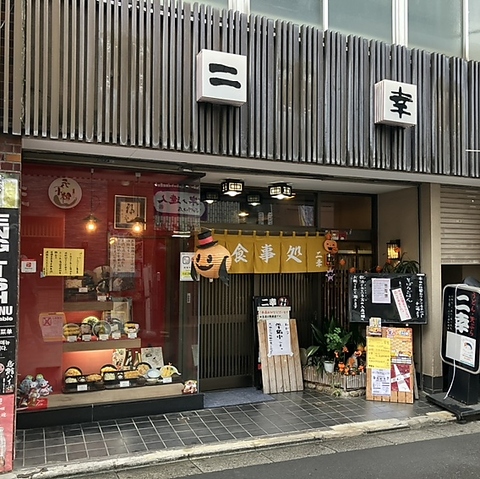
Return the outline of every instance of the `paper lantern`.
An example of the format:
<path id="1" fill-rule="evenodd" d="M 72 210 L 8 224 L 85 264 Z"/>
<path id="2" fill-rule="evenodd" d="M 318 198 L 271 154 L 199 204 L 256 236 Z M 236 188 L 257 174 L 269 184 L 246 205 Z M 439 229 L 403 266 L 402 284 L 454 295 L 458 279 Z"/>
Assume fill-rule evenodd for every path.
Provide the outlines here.
<path id="1" fill-rule="evenodd" d="M 211 280 L 219 278 L 223 282 L 228 285 L 229 278 L 228 273 L 232 262 L 230 252 L 223 246 L 219 245 L 217 241 L 214 241 L 210 231 L 207 231 L 198 235 L 198 246 L 193 258 L 191 271 L 193 279 L 196 279 L 198 274 Z"/>

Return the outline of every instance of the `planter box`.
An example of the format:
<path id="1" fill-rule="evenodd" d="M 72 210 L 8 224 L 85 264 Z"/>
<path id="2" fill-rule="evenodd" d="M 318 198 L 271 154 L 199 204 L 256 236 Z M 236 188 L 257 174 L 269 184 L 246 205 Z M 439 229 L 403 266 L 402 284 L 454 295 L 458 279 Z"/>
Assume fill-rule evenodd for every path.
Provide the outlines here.
<path id="1" fill-rule="evenodd" d="M 303 377 L 307 387 L 311 387 L 311 384 L 317 384 L 323 386 L 340 388 L 346 391 L 357 390 L 366 388 L 366 374 L 364 373 L 353 376 L 347 376 L 343 375 L 338 372 L 332 373 L 330 374 L 323 371 L 319 371 L 315 366 L 303 366 Z"/>

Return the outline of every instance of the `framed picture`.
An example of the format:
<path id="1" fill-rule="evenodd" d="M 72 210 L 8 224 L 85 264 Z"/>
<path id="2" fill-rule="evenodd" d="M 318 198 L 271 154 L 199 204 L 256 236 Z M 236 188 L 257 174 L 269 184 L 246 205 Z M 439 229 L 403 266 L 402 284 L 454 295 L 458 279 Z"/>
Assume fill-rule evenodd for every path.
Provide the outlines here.
<path id="1" fill-rule="evenodd" d="M 114 229 L 130 229 L 136 217 L 142 219 L 144 226 L 146 223 L 146 197 L 130 196 L 123 196 L 115 195 L 115 206 Z"/>

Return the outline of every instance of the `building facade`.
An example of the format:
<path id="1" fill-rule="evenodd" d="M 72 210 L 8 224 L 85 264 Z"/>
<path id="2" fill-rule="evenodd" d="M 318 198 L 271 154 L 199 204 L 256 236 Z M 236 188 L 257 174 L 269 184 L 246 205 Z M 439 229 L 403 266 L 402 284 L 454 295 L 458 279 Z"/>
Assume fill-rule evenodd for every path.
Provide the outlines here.
<path id="1" fill-rule="evenodd" d="M 418 259 L 428 279 L 429 323 L 415 330 L 415 356 L 421 386 L 426 392 L 443 389 L 443 373 L 439 350 L 442 331 L 442 285 L 480 274 L 479 166 L 480 136 L 476 123 L 480 104 L 480 63 L 453 56 L 284 20 L 205 5 L 144 0 L 135 2 L 24 2 L 13 0 L 3 3 L 2 133 L 6 143 L 13 142 L 21 157 L 21 259 L 35 262 L 36 271 L 24 270 L 20 278 L 18 365 L 20 375 L 45 373 L 57 391 L 62 385 L 64 370 L 81 363 L 83 373 L 109 362 L 106 355 L 95 359 L 65 358 L 65 354 L 83 353 L 73 347 L 46 341 L 38 321 L 43 313 L 62 312 L 72 324 L 99 313 L 98 304 L 85 309 L 65 305 L 67 287 L 63 277 L 45 275 L 45 250 L 76 249 L 85 253 L 85 268 L 92 271 L 129 257 L 128 248 L 132 249 L 129 266 L 119 277 L 128 287 L 107 291 L 117 298 L 131 298 L 135 319 L 145 334 L 136 349 L 162 347 L 165 359 L 181 369 L 183 379 L 198 379 L 198 322 L 202 323 L 202 300 L 193 283 L 176 281 L 179 254 L 196 250 L 195 237 L 176 239 L 185 224 L 166 227 L 149 203 L 168 191 L 187 195 L 214 187 L 227 178 L 237 178 L 254 191 L 283 181 L 316 199 L 315 222 L 301 225 L 306 232 L 339 228 L 340 219 L 325 225 L 328 200 L 322 209 L 321 197 L 333 193 L 369 195 L 375 227 L 369 223 L 373 265 L 385 262 L 384 245 L 392 238 L 399 238 L 411 258 Z M 199 74 L 197 55 L 202 49 L 246 57 L 246 102 L 236 106 L 197 101 Z M 410 127 L 376 123 L 375 85 L 384 80 L 416 86 L 416 123 Z M 145 197 L 142 241 L 120 234 L 125 218 L 116 215 L 128 201 L 138 204 Z M 56 204 L 47 191 L 57 178 L 73 178 L 83 193 L 74 207 Z M 90 240 L 79 226 L 89 213 L 98 216 L 102 239 Z M 251 307 L 250 289 L 239 306 L 243 311 Z M 41 361 L 28 355 L 32 347 L 39 348 Z M 224 343 L 239 333 L 232 327 L 223 339 Z M 120 253 L 112 247 L 117 240 L 125 245 Z M 191 223 L 185 228 L 191 233 L 200 225 Z M 287 279 L 282 288 L 293 288 Z M 249 229 L 264 231 L 258 224 Z"/>

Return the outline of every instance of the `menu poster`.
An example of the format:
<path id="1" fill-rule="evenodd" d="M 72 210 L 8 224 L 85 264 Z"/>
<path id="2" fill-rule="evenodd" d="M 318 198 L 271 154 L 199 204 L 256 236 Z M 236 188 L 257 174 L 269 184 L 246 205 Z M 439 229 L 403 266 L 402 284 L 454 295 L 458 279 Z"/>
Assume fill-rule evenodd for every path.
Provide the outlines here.
<path id="1" fill-rule="evenodd" d="M 43 248 L 43 268 L 42 272 L 44 276 L 84 276 L 84 249 L 62 248 Z"/>
<path id="2" fill-rule="evenodd" d="M 387 338 L 377 337 L 367 337 L 367 368 L 381 369 L 390 370 L 391 366 L 391 340 Z"/>
<path id="3" fill-rule="evenodd" d="M 158 369 L 164 366 L 163 352 L 162 347 L 149 347 L 145 348 L 141 348 L 141 357 L 142 361 L 147 363 L 154 369 Z"/>
<path id="4" fill-rule="evenodd" d="M 391 377 L 390 370 L 384 369 L 372 369 L 372 396 L 391 396 Z"/>
<path id="5" fill-rule="evenodd" d="M 427 298 L 426 275 L 422 274 L 355 273 L 349 275 L 348 300 L 348 318 L 350 322 L 359 322 L 368 323 L 371 317 L 381 318 L 382 324 L 402 324 L 406 325 L 413 324 L 427 324 Z"/>
<path id="6" fill-rule="evenodd" d="M 109 250 L 110 258 L 111 280 L 110 291 L 126 291 L 134 289 L 135 265 L 136 255 L 137 251 L 135 238 L 125 238 L 112 236 L 110 239 L 110 246 Z"/>

